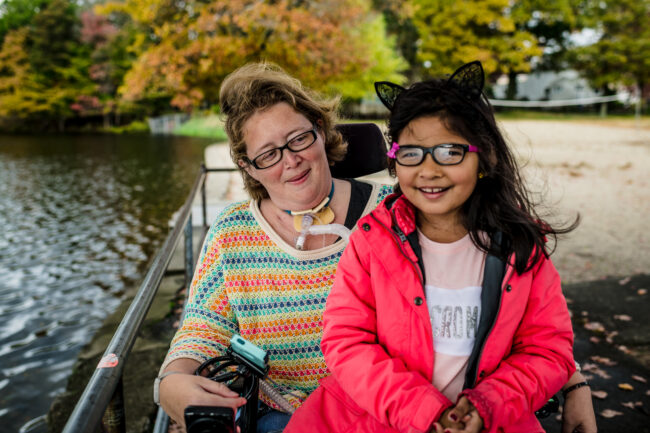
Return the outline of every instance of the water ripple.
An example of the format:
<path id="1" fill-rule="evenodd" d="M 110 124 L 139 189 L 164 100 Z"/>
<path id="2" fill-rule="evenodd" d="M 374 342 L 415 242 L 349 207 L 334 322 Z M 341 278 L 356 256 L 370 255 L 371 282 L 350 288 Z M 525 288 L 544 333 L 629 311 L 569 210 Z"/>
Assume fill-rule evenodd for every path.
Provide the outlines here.
<path id="1" fill-rule="evenodd" d="M 206 141 L 176 138 L 89 136 L 0 136 L 0 297 L 0 390 L 0 431 L 46 432 L 44 417 L 54 397 L 63 390 L 77 355 L 106 318 L 120 303 L 127 290 L 138 285 L 144 274 L 148 262 L 164 239 L 169 217 L 182 204 L 197 171 Z"/>

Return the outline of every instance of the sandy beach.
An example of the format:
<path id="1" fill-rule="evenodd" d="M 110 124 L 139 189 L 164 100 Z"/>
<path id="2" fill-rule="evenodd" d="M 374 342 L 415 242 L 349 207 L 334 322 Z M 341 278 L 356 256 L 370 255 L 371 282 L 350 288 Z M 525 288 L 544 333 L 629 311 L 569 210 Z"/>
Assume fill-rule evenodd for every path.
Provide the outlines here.
<path id="1" fill-rule="evenodd" d="M 650 237 L 647 230 L 650 211 L 650 190 L 648 176 L 650 165 L 650 130 L 627 126 L 611 126 L 607 122 L 597 123 L 560 122 L 554 121 L 510 121 L 502 124 L 517 152 L 532 190 L 546 194 L 546 202 L 553 206 L 556 216 L 569 222 L 579 212 L 582 219 L 579 227 L 559 241 L 553 260 L 565 282 L 589 281 L 610 277 L 621 277 L 648 272 L 650 267 Z"/>
<path id="2" fill-rule="evenodd" d="M 507 120 L 500 123 L 514 149 L 534 197 L 546 205 L 539 208 L 540 214 L 552 221 L 571 222 L 579 212 L 582 221 L 577 229 L 559 240 L 553 259 L 564 282 L 592 281 L 610 277 L 621 277 L 650 272 L 650 236 L 646 227 L 650 213 L 650 129 L 636 127 L 633 122 L 619 123 L 612 121 L 513 121 Z M 245 198 L 239 173 L 210 174 L 208 183 L 209 203 L 216 204 Z M 211 167 L 232 167 L 225 143 L 208 147 L 206 151 L 206 166 Z M 394 182 L 384 173 L 368 177 L 377 182 Z"/>

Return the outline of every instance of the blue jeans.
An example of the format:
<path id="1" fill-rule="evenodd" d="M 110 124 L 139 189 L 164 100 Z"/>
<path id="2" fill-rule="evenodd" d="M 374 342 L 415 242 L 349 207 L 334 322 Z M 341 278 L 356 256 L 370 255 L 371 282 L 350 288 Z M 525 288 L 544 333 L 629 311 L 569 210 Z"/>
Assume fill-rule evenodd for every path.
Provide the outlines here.
<path id="1" fill-rule="evenodd" d="M 257 424 L 257 433 L 281 433 L 284 428 L 289 422 L 291 415 L 286 413 L 275 410 L 260 402 L 259 405 Z"/>

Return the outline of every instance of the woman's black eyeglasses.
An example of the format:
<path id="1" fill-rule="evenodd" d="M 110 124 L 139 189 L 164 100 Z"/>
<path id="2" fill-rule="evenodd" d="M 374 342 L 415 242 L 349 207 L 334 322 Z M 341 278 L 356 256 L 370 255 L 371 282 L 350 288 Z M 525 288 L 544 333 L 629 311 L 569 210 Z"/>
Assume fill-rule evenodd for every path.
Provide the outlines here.
<path id="1" fill-rule="evenodd" d="M 467 152 L 477 152 L 480 150 L 475 146 L 463 144 L 449 143 L 441 144 L 431 147 L 425 147 L 414 145 L 398 145 L 394 143 L 395 150 L 392 155 L 388 155 L 395 158 L 397 163 L 404 166 L 416 166 L 422 163 L 427 154 L 430 154 L 435 162 L 440 165 L 455 165 L 459 164 L 463 161 L 464 157 Z"/>
<path id="2" fill-rule="evenodd" d="M 264 152 L 251 160 L 246 158 L 247 162 L 253 165 L 255 168 L 260 170 L 269 168 L 281 161 L 284 149 L 287 149 L 292 152 L 296 153 L 304 150 L 311 146 L 316 141 L 317 137 L 316 128 L 314 127 L 313 129 L 302 133 L 291 139 L 283 146 L 273 148 Z"/>

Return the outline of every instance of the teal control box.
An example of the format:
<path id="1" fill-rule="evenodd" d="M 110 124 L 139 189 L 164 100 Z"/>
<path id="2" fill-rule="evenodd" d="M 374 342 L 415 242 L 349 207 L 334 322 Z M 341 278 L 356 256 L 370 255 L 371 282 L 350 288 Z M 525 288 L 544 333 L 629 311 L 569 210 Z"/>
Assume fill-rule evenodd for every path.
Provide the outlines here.
<path id="1" fill-rule="evenodd" d="M 234 357 L 244 361 L 250 367 L 263 377 L 265 376 L 268 371 L 268 355 L 266 352 L 237 334 L 235 334 L 230 341 L 230 350 Z"/>

